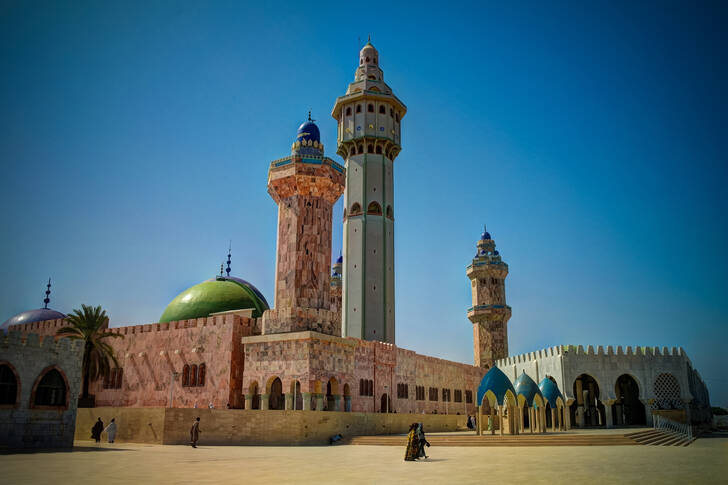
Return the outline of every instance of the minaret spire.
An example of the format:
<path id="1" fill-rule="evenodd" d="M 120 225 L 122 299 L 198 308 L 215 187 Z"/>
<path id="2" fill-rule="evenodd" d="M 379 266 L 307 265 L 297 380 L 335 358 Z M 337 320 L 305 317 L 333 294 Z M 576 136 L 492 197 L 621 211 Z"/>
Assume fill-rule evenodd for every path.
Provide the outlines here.
<path id="1" fill-rule="evenodd" d="M 230 264 L 231 266 L 231 240 L 229 244 L 229 249 L 227 259 L 227 267 L 226 269 L 227 277 L 230 277 L 231 269 Z"/>
<path id="2" fill-rule="evenodd" d="M 51 279 L 50 276 L 48 282 L 47 286 L 47 290 L 45 292 L 46 298 L 43 300 L 44 304 L 44 308 L 47 309 L 49 304 L 50 300 L 49 296 L 51 292 Z"/>

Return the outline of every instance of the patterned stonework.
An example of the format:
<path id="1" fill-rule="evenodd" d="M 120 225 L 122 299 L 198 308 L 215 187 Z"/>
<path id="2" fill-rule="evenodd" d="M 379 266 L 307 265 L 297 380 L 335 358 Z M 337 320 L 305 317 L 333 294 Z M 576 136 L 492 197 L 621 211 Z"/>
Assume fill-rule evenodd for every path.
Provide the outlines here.
<path id="1" fill-rule="evenodd" d="M 268 192 L 279 206 L 278 223 L 278 243 L 276 273 L 275 311 L 269 312 L 264 316 L 263 333 L 274 333 L 304 330 L 314 330 L 327 333 L 340 331 L 340 324 L 335 323 L 335 317 L 329 314 L 331 308 L 330 291 L 332 206 L 344 191 L 344 170 L 328 158 L 308 158 L 295 155 L 288 161 L 271 163 L 268 181 Z"/>
<path id="2" fill-rule="evenodd" d="M 474 365 L 488 369 L 494 365 L 496 360 L 508 357 L 507 323 L 511 315 L 511 308 L 506 304 L 505 289 L 505 279 L 508 273 L 508 266 L 504 263 L 495 247 L 495 242 L 489 238 L 478 241 L 476 255 L 471 264 L 467 269 L 467 276 L 471 280 L 472 300 L 473 305 L 468 311 L 468 317 L 473 324 L 474 344 Z"/>

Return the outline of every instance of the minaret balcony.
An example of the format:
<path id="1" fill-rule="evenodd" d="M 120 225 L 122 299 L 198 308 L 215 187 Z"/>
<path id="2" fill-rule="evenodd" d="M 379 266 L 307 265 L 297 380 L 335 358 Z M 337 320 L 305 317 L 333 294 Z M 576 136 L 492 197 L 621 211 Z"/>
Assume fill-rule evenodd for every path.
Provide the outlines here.
<path id="1" fill-rule="evenodd" d="M 466 273 L 469 279 L 483 278 L 488 277 L 494 277 L 504 279 L 508 276 L 509 269 L 507 264 L 501 261 L 487 260 L 483 261 L 481 260 L 475 260 L 472 264 L 467 266 Z"/>
<path id="2" fill-rule="evenodd" d="M 467 313 L 468 318 L 474 323 L 476 322 L 491 321 L 501 321 L 509 319 L 511 315 L 511 307 L 503 304 L 487 304 L 485 305 L 478 305 L 468 308 Z"/>

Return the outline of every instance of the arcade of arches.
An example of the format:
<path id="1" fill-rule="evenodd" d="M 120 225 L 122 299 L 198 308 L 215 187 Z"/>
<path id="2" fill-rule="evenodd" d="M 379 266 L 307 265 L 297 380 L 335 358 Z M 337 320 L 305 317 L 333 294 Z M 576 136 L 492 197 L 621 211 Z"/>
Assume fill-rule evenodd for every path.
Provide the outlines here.
<path id="1" fill-rule="evenodd" d="M 273 376 L 267 382 L 263 394 L 256 380 L 248 385 L 248 391 L 245 395 L 245 409 L 280 410 L 314 410 L 351 412 L 351 396 L 349 384 L 340 385 L 336 378 L 332 377 L 324 384 L 316 380 L 312 387 L 315 392 L 301 392 L 301 382 L 297 380 L 290 381 L 287 394 L 283 392 L 284 388 L 282 380 L 277 376 Z"/>

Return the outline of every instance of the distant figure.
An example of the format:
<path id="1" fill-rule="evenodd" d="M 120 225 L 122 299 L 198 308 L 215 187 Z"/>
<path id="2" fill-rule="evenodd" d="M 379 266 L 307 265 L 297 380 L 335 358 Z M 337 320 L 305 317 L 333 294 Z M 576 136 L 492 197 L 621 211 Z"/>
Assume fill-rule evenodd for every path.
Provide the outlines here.
<path id="1" fill-rule="evenodd" d="M 210 409 L 214 409 L 213 403 L 211 402 L 209 402 L 208 408 Z"/>
<path id="2" fill-rule="evenodd" d="M 429 447 L 430 443 L 426 439 L 423 427 L 423 423 L 419 423 L 417 426 L 417 435 L 419 447 L 418 454 L 418 458 L 423 456 L 426 460 L 428 457 L 425 452 L 425 446 Z"/>
<path id="3" fill-rule="evenodd" d="M 404 460 L 407 461 L 414 461 L 418 458 L 419 450 L 419 441 L 417 435 L 418 423 L 412 423 L 409 428 L 407 439 L 407 445 Z"/>
<path id="4" fill-rule="evenodd" d="M 344 437 L 340 434 L 337 434 L 329 438 L 329 444 L 332 445 L 337 442 L 342 440 L 343 438 Z"/>
<path id="5" fill-rule="evenodd" d="M 474 429 L 473 423 L 472 421 L 472 417 L 469 415 L 468 414 L 467 421 L 467 428 L 471 430 Z"/>
<path id="6" fill-rule="evenodd" d="M 230 409 L 230 403 L 227 403 L 226 408 L 229 409 Z"/>
<path id="7" fill-rule="evenodd" d="M 104 429 L 104 425 L 100 417 L 99 417 L 97 421 L 92 428 L 91 432 L 91 436 L 95 441 L 95 442 L 99 443 L 101 439 L 101 433 L 102 433 Z"/>
<path id="8" fill-rule="evenodd" d="M 191 447 L 196 448 L 196 444 L 199 438 L 200 428 L 199 430 L 200 417 L 197 417 L 191 428 L 190 433 Z"/>
<path id="9" fill-rule="evenodd" d="M 112 418 L 112 419 L 109 425 L 104 430 L 104 432 L 106 432 L 108 436 L 108 442 L 110 443 L 114 443 L 116 434 L 117 432 L 117 426 L 115 422 L 115 418 Z"/>

